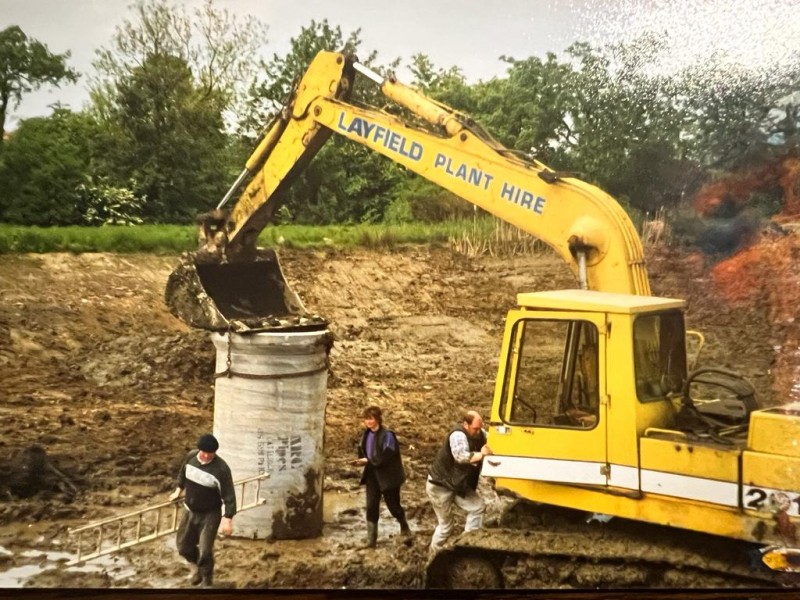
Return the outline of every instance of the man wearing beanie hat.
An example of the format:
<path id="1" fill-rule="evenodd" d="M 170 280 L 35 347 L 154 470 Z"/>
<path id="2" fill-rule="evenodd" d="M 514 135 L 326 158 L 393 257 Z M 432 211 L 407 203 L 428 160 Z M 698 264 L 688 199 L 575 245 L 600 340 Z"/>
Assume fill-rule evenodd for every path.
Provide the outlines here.
<path id="1" fill-rule="evenodd" d="M 214 565 L 213 548 L 217 532 L 221 528 L 223 535 L 230 535 L 232 531 L 232 519 L 236 512 L 236 497 L 230 468 L 221 457 L 216 455 L 219 445 L 217 439 L 209 432 L 198 438 L 197 449 L 189 452 L 183 461 L 178 477 L 177 487 L 169 499 L 174 501 L 180 497 L 181 492 L 185 490 L 184 506 L 186 508 L 177 532 L 177 547 L 180 555 L 190 562 L 197 565 L 197 570 L 190 581 L 192 585 L 202 584 L 208 588 L 213 584 L 213 569 Z M 221 511 L 224 502 L 224 517 Z"/>

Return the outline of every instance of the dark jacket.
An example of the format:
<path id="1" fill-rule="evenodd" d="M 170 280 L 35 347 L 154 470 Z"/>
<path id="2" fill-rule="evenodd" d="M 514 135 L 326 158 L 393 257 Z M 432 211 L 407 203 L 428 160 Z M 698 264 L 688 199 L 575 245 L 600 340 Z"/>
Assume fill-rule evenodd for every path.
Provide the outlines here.
<path id="1" fill-rule="evenodd" d="M 368 476 L 373 474 L 377 480 L 381 491 L 399 488 L 404 482 L 406 477 L 402 462 L 399 443 L 394 432 L 381 426 L 376 432 L 374 454 L 370 459 L 367 455 L 367 436 L 371 430 L 364 428 L 358 450 L 359 458 L 369 458 L 368 462 L 364 469 L 360 483 L 365 484 Z M 393 448 L 389 447 L 390 441 L 394 441 Z"/>
<path id="2" fill-rule="evenodd" d="M 230 468 L 222 458 L 216 455 L 210 463 L 203 465 L 198 458 L 199 450 L 192 450 L 187 455 L 181 467 L 178 477 L 178 487 L 185 490 L 185 505 L 192 513 L 219 512 L 224 502 L 225 508 L 224 516 L 231 519 L 237 511 L 235 491 Z"/>
<path id="3" fill-rule="evenodd" d="M 466 434 L 463 425 L 459 423 L 453 427 L 446 437 L 429 469 L 430 478 L 436 484 L 448 488 L 463 497 L 470 489 L 474 491 L 477 487 L 482 466 L 482 462 L 461 464 L 456 462 L 450 447 L 450 438 L 454 433 L 459 432 Z M 481 431 L 479 435 L 474 438 L 466 436 L 470 451 L 478 453 L 486 442 L 486 434 Z"/>

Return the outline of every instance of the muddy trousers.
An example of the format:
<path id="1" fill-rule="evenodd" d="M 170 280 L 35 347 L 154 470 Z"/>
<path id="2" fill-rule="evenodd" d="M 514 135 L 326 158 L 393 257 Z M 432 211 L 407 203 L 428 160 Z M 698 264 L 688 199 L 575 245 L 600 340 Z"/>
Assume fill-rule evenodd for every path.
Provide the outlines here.
<path id="1" fill-rule="evenodd" d="M 373 523 L 377 523 L 379 519 L 381 497 L 382 496 L 391 515 L 401 523 L 405 523 L 405 512 L 400 503 L 400 487 L 381 492 L 376 476 L 369 474 L 366 479 L 366 521 Z"/>
<path id="2" fill-rule="evenodd" d="M 454 504 L 463 509 L 466 513 L 465 531 L 471 531 L 482 527 L 485 504 L 482 498 L 474 490 L 470 490 L 462 497 L 445 487 L 434 484 L 430 480 L 426 484 L 426 491 L 437 519 L 438 523 L 434 531 L 431 543 L 431 551 L 438 551 L 452 533 L 454 522 L 453 508 Z"/>
<path id="3" fill-rule="evenodd" d="M 215 511 L 203 513 L 194 513 L 185 508 L 184 514 L 177 530 L 176 543 L 179 554 L 191 563 L 196 564 L 198 568 L 198 573 L 205 584 L 211 584 L 213 580 L 213 573 L 214 563 L 213 550 L 214 544 L 222 516 L 220 511 Z"/>

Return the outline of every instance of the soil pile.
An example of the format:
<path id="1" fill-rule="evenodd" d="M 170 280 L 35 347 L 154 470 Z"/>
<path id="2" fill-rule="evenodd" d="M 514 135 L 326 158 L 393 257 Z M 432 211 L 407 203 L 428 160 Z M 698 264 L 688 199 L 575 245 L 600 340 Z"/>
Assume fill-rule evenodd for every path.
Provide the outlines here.
<path id="1" fill-rule="evenodd" d="M 729 304 L 740 307 L 749 306 L 762 306 L 766 308 L 771 326 L 770 337 L 776 352 L 774 371 L 774 387 L 784 400 L 800 401 L 800 322 L 797 298 L 800 293 L 800 246 L 797 235 L 783 235 L 767 238 L 715 266 L 711 272 L 716 287 Z"/>

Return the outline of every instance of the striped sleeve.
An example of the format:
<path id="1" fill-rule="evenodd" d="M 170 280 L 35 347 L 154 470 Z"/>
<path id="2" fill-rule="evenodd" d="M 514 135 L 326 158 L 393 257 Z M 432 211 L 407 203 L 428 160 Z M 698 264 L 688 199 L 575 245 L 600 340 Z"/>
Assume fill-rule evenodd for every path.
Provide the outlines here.
<path id="1" fill-rule="evenodd" d="M 220 493 L 224 506 L 224 518 L 233 518 L 237 511 L 237 504 L 234 486 L 230 469 L 226 466 L 220 475 Z"/>

